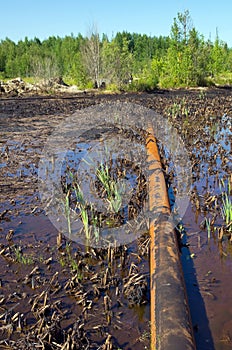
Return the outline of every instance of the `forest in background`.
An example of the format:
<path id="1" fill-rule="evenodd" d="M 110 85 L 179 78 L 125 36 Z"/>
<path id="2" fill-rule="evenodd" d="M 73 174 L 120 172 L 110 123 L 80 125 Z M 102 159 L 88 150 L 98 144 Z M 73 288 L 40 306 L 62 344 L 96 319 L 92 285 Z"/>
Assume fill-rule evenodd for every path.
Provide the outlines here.
<path id="1" fill-rule="evenodd" d="M 232 49 L 216 35 L 215 40 L 205 39 L 192 24 L 191 18 L 188 10 L 183 13 L 178 13 L 174 20 L 168 37 L 164 36 L 158 37 L 126 32 L 119 32 L 110 39 L 105 35 L 100 36 L 95 27 L 91 28 L 88 35 L 84 36 L 80 34 L 76 36 L 70 35 L 63 38 L 56 36 L 52 36 L 42 42 L 39 38 L 21 40 L 16 43 L 8 38 L 0 41 L 0 80 L 14 78 L 19 76 L 32 82 L 60 77 L 68 84 L 74 84 L 81 89 L 104 86 L 111 90 L 124 89 L 136 91 L 154 89 L 158 87 L 168 88 L 177 87 L 204 86 L 219 84 L 223 85 L 232 84 Z"/>

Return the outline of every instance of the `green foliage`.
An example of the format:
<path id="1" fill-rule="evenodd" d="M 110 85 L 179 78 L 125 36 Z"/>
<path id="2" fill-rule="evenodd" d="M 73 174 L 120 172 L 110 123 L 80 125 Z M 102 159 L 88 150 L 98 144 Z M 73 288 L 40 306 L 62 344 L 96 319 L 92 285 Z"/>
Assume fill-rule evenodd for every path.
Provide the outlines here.
<path id="1" fill-rule="evenodd" d="M 207 229 L 208 241 L 210 239 L 211 235 L 211 219 L 209 218 L 205 218 L 205 224 Z"/>
<path id="2" fill-rule="evenodd" d="M 120 88 L 125 82 L 129 80 L 132 74 L 133 58 L 133 54 L 128 50 L 129 43 L 124 36 L 119 43 L 117 37 L 110 42 L 104 42 L 102 49 L 102 63 L 103 67 L 102 72 L 102 76 L 105 77 L 107 83 L 115 83 Z"/>
<path id="3" fill-rule="evenodd" d="M 183 116 L 187 118 L 189 114 L 189 110 L 187 104 L 186 105 L 186 101 L 184 98 L 178 102 L 174 102 L 172 106 L 168 109 L 168 115 L 172 117 L 173 120 L 179 116 Z"/>
<path id="4" fill-rule="evenodd" d="M 210 72 L 211 76 L 214 76 L 224 72 L 230 70 L 229 57 L 229 51 L 227 46 L 224 42 L 219 39 L 218 33 L 217 33 L 215 41 L 211 48 L 209 58 L 209 63 L 208 68 Z"/>
<path id="5" fill-rule="evenodd" d="M 34 261 L 32 256 L 30 255 L 24 255 L 20 247 L 14 247 L 15 259 L 16 262 L 24 265 L 29 265 L 33 264 Z"/>
<path id="6" fill-rule="evenodd" d="M 148 77 L 147 78 L 143 77 L 135 79 L 134 80 L 130 85 L 127 85 L 125 86 L 125 90 L 135 92 L 152 91 L 156 89 L 158 85 L 158 77 L 153 77 L 152 75 Z"/>
<path id="7" fill-rule="evenodd" d="M 124 190 L 124 188 L 117 182 L 111 177 L 109 169 L 107 164 L 105 165 L 101 164 L 99 168 L 97 169 L 96 174 L 96 175 L 103 187 L 106 192 L 107 198 L 107 200 L 110 206 L 111 211 L 118 213 L 121 207 L 122 203 L 122 194 Z"/>
<path id="8" fill-rule="evenodd" d="M 70 237 L 72 233 L 71 226 L 71 220 L 70 205 L 70 201 L 69 199 L 70 195 L 70 191 L 69 189 L 65 197 L 65 215 L 67 219 L 67 225 L 69 237 Z"/>
<path id="9" fill-rule="evenodd" d="M 163 87 L 174 87 L 203 86 L 207 84 L 231 84 L 231 77 L 227 77 L 231 73 L 232 59 L 232 50 L 219 38 L 218 33 L 214 42 L 204 39 L 193 26 L 189 11 L 177 14 L 170 31 L 170 36 L 166 37 L 161 36 L 155 37 L 135 33 L 119 32 L 110 40 L 103 34 L 102 39 L 93 27 L 85 38 L 80 34 L 75 37 L 71 35 L 63 38 L 52 36 L 42 41 L 38 38 L 30 39 L 26 38 L 16 43 L 8 38 L 0 41 L 0 79 L 14 78 L 18 76 L 45 81 L 59 76 L 69 83 L 74 84 L 81 89 L 94 87 L 96 82 L 99 87 L 102 82 L 106 82 L 106 88 L 114 91 L 121 90 L 137 91 L 152 90 L 158 86 Z M 132 75 L 133 83 L 129 84 Z"/>
<path id="10" fill-rule="evenodd" d="M 93 81 L 98 87 L 100 86 L 101 78 L 102 65 L 101 60 L 101 44 L 99 35 L 97 31 L 93 28 L 92 32 L 90 32 L 88 37 L 83 40 L 80 47 L 81 60 L 84 70 L 85 73 L 89 80 Z"/>
<path id="11" fill-rule="evenodd" d="M 160 85 L 164 87 L 182 87 L 204 85 L 207 70 L 208 52 L 204 40 L 192 26 L 191 18 L 188 11 L 186 11 L 182 14 L 178 13 L 178 19 L 174 18 L 174 23 L 171 30 L 171 41 L 163 65 L 160 80 Z"/>
<path id="12" fill-rule="evenodd" d="M 107 91 L 116 92 L 114 93 L 119 93 L 119 91 L 120 91 L 118 86 L 116 85 L 118 84 L 112 83 L 108 84 L 107 85 Z"/>
<path id="13" fill-rule="evenodd" d="M 232 232 L 232 208 L 231 195 L 230 197 L 231 191 L 231 185 L 229 177 L 228 179 L 228 183 L 227 187 L 222 179 L 221 182 L 220 186 L 222 190 L 222 195 L 221 193 L 222 199 L 222 204 L 221 211 L 223 219 L 226 225 L 226 229 L 230 232 Z"/>
<path id="14" fill-rule="evenodd" d="M 78 183 L 76 181 L 73 185 L 74 193 L 75 191 L 76 201 L 77 201 L 76 205 L 80 212 L 81 217 L 84 228 L 85 236 L 86 234 L 86 239 L 89 240 L 90 238 L 90 230 L 88 212 L 88 206 L 86 202 L 85 201 L 83 193 Z"/>
<path id="15" fill-rule="evenodd" d="M 206 79 L 207 86 L 214 85 L 227 86 L 232 85 L 232 73 L 228 71 L 229 72 L 225 72 L 218 74 L 213 75 L 215 76 L 211 76 Z"/>
<path id="16" fill-rule="evenodd" d="M 81 280 L 82 278 L 82 276 L 80 272 L 79 271 L 79 267 L 77 259 L 73 256 L 71 249 L 70 244 L 66 243 L 65 250 L 65 256 L 67 261 L 67 265 L 70 266 L 71 270 L 77 272 L 78 272 L 78 279 Z M 60 260 L 61 265 L 65 266 L 65 261 Z"/>
<path id="17" fill-rule="evenodd" d="M 99 219 L 93 205 L 86 202 L 84 195 L 78 182 L 76 176 L 71 172 L 69 172 L 69 177 L 72 183 L 69 189 L 66 194 L 65 199 L 65 214 L 67 221 L 68 232 L 70 237 L 72 233 L 71 226 L 71 198 L 74 193 L 75 195 L 75 209 L 77 209 L 83 225 L 83 227 L 87 242 L 89 242 L 91 237 L 91 231 L 92 231 L 97 242 L 99 240 L 99 236 L 100 232 L 99 227 Z"/>

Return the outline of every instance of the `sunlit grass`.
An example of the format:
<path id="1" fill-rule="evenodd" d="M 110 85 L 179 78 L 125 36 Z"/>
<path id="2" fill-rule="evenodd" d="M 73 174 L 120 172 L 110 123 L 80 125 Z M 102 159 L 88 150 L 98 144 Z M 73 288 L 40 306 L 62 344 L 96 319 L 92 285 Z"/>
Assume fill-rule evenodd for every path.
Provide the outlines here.
<path id="1" fill-rule="evenodd" d="M 205 222 L 207 231 L 208 239 L 210 239 L 211 233 L 211 219 L 209 218 L 205 218 Z"/>
<path id="2" fill-rule="evenodd" d="M 85 233 L 87 241 L 88 240 L 90 240 L 90 228 L 88 214 L 87 205 L 84 199 L 83 193 L 78 183 L 75 183 L 73 186 L 76 197 L 76 205 L 80 212 L 81 217 L 84 228 Z"/>
<path id="3" fill-rule="evenodd" d="M 174 102 L 170 108 L 168 110 L 168 114 L 173 118 L 175 118 L 179 116 L 185 116 L 187 118 L 189 115 L 189 111 L 188 107 L 186 103 L 186 100 L 184 98 L 179 102 Z"/>
<path id="4" fill-rule="evenodd" d="M 96 171 L 96 175 L 99 181 L 100 181 L 106 192 L 107 198 L 107 200 L 110 206 L 110 210 L 116 213 L 118 213 L 121 207 L 122 203 L 122 195 L 124 191 L 125 190 L 123 185 L 118 182 L 117 182 L 112 178 L 110 174 L 108 165 L 106 163 L 105 165 L 101 164 L 99 168 Z"/>
<path id="5" fill-rule="evenodd" d="M 226 225 L 226 229 L 230 232 L 232 232 L 232 204 L 230 196 L 231 190 L 231 185 L 229 180 L 228 178 L 228 182 L 227 187 L 222 179 L 220 185 L 220 186 L 223 191 L 222 192 L 222 202 L 221 213 Z"/>
<path id="6" fill-rule="evenodd" d="M 17 247 L 14 247 L 15 258 L 16 262 L 20 263 L 24 265 L 29 265 L 33 264 L 34 261 L 32 256 L 28 255 L 24 255 L 21 249 Z"/>
<path id="7" fill-rule="evenodd" d="M 91 222 L 93 229 L 94 236 L 97 242 L 99 241 L 100 235 L 99 219 L 97 214 L 96 214 L 94 209 L 92 204 L 91 207 Z"/>
<path id="8" fill-rule="evenodd" d="M 218 74 L 217 74 L 212 78 L 213 77 L 208 77 L 206 80 L 206 82 L 210 85 L 214 84 L 224 86 L 228 85 L 232 85 L 232 73 L 230 72 L 226 72 Z"/>
<path id="9" fill-rule="evenodd" d="M 100 227 L 99 218 L 94 207 L 92 203 L 89 204 L 86 200 L 77 179 L 72 172 L 69 172 L 71 183 L 67 192 L 65 199 L 65 214 L 66 216 L 69 235 L 71 237 L 72 232 L 71 229 L 71 205 L 75 204 L 75 210 L 78 210 L 79 215 L 80 215 L 84 230 L 87 241 L 90 241 L 92 231 L 97 242 L 99 240 L 100 232 Z"/>
<path id="10" fill-rule="evenodd" d="M 68 233 L 70 238 L 72 232 L 71 229 L 71 223 L 70 206 L 70 191 L 69 189 L 65 197 L 65 215 L 67 219 Z"/>

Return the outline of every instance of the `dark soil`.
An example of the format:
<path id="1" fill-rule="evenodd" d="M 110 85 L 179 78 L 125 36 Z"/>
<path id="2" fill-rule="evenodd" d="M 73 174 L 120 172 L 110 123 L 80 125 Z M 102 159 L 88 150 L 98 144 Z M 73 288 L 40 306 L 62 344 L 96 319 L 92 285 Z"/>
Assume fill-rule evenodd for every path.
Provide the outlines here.
<path id="1" fill-rule="evenodd" d="M 38 164 L 47 138 L 55 127 L 78 109 L 103 102 L 119 100 L 133 102 L 155 110 L 174 125 L 183 139 L 193 165 L 191 201 L 179 230 L 183 238 L 182 259 L 197 345 L 197 349 L 229 349 L 232 345 L 231 321 L 232 317 L 231 271 L 232 267 L 230 234 L 223 222 L 220 212 L 220 179 L 227 181 L 231 173 L 231 133 L 232 95 L 230 90 L 214 89 L 210 90 L 180 90 L 138 94 L 104 95 L 82 94 L 77 95 L 4 98 L 0 99 L 0 152 L 1 157 L 0 172 L 0 259 L 1 263 L 0 280 L 0 349 L 149 349 L 149 237 L 145 231 L 142 237 L 131 244 L 107 249 L 87 249 L 67 240 L 52 226 L 41 206 L 37 188 Z M 173 183 L 173 193 L 177 190 L 175 186 L 174 169 L 168 156 L 162 151 L 167 180 Z M 210 238 L 204 223 L 205 217 L 214 219 Z M 174 104 L 180 106 L 174 110 Z"/>

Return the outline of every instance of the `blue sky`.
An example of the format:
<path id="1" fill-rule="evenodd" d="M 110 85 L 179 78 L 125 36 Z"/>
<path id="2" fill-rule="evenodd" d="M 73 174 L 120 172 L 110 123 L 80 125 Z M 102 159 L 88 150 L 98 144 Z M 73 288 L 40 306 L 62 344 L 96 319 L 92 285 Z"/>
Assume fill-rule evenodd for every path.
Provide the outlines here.
<path id="1" fill-rule="evenodd" d="M 123 0 L 110 1 L 101 0 L 8 0 L 2 0 L 0 8 L 0 39 L 4 39 L 7 37 L 15 41 L 22 39 L 26 36 L 30 39 L 36 37 L 44 39 L 52 35 L 63 37 L 72 33 L 76 35 L 79 33 L 86 35 L 93 23 L 97 26 L 99 33 L 106 33 L 110 39 L 118 31 L 125 31 L 158 36 L 161 35 L 169 35 L 172 23 L 178 12 L 183 12 L 188 9 L 192 18 L 194 27 L 206 38 L 214 41 L 217 27 L 220 39 L 226 42 L 232 48 L 232 0 L 223 0 L 219 1 L 213 0 L 145 0 L 141 1 Z"/>

